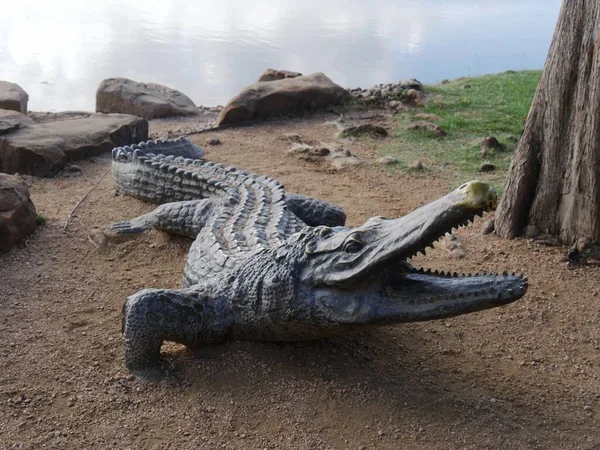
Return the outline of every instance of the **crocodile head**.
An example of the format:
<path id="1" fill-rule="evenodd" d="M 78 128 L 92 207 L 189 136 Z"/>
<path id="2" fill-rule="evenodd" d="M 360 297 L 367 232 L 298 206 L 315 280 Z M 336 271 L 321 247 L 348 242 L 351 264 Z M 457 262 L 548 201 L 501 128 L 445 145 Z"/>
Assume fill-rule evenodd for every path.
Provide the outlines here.
<path id="1" fill-rule="evenodd" d="M 491 185 L 478 181 L 470 181 L 449 194 L 398 219 L 372 218 L 358 228 L 338 228 L 318 227 L 303 230 L 304 237 L 299 237 L 297 244 L 303 243 L 304 253 L 299 267 L 300 285 L 330 320 L 337 323 L 370 325 L 438 319 L 481 310 L 507 304 L 523 296 L 527 288 L 527 279 L 521 276 L 504 274 L 460 275 L 414 268 L 407 260 L 431 246 L 434 242 L 454 228 L 465 225 L 473 219 L 496 206 L 497 196 Z"/>

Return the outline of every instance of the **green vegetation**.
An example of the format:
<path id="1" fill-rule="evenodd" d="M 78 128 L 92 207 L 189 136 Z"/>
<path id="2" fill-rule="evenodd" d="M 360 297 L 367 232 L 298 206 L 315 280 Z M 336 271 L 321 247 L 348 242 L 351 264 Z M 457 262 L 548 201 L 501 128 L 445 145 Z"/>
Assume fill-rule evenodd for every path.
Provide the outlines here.
<path id="1" fill-rule="evenodd" d="M 42 226 L 46 225 L 47 221 L 47 219 L 44 213 L 39 212 L 36 216 L 36 223 L 38 226 Z"/>
<path id="2" fill-rule="evenodd" d="M 452 185 L 465 180 L 476 178 L 484 179 L 501 189 L 510 163 L 510 159 L 523 128 L 536 87 L 542 71 L 509 71 L 500 74 L 469 78 L 462 78 L 443 84 L 425 87 L 426 99 L 424 108 L 413 108 L 396 116 L 396 128 L 393 132 L 394 139 L 380 145 L 379 149 L 382 154 L 394 156 L 400 161 L 395 170 L 405 171 L 415 160 L 421 160 L 428 169 L 427 176 L 438 175 L 449 181 Z M 415 116 L 424 113 L 433 114 L 440 118 L 434 122 L 447 132 L 447 136 L 439 137 L 430 130 L 406 130 L 406 126 L 424 119 Z M 505 151 L 491 150 L 482 158 L 481 145 L 485 136 L 494 136 L 507 147 Z M 484 161 L 496 165 L 496 171 L 489 173 L 479 173 L 479 167 Z"/>

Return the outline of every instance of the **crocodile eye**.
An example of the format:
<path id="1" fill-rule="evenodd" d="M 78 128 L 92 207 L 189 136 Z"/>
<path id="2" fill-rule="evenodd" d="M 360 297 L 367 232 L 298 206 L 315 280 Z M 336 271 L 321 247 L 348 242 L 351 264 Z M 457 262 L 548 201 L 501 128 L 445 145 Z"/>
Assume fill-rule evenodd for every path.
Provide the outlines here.
<path id="1" fill-rule="evenodd" d="M 344 247 L 344 250 L 349 253 L 357 253 L 362 250 L 364 246 L 361 242 L 355 241 L 351 241 L 347 243 L 346 243 Z"/>

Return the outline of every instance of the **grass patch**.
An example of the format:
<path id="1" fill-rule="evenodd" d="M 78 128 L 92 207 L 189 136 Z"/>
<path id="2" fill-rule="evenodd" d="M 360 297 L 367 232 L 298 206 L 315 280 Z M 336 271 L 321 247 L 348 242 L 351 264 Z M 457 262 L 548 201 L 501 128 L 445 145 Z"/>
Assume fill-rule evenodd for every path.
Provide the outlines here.
<path id="1" fill-rule="evenodd" d="M 501 190 L 510 163 L 510 159 L 520 136 L 542 71 L 510 71 L 500 74 L 458 79 L 445 84 L 429 85 L 424 87 L 427 97 L 424 108 L 413 108 L 397 115 L 392 143 L 382 143 L 379 148 L 381 153 L 395 157 L 400 161 L 396 170 L 402 170 L 418 159 L 430 170 L 429 174 L 441 176 L 453 185 L 474 178 L 486 180 Z M 433 114 L 439 117 L 435 122 L 447 132 L 447 136 L 439 137 L 427 130 L 406 130 L 407 125 L 422 120 L 414 116 L 421 113 Z M 486 136 L 493 136 L 506 146 L 506 151 L 489 150 L 484 160 L 481 155 L 481 143 Z M 479 172 L 479 166 L 485 161 L 494 164 L 497 171 L 483 174 Z"/>
<path id="2" fill-rule="evenodd" d="M 38 212 L 36 215 L 36 223 L 38 226 L 42 226 L 46 225 L 47 221 L 47 219 L 44 213 Z"/>

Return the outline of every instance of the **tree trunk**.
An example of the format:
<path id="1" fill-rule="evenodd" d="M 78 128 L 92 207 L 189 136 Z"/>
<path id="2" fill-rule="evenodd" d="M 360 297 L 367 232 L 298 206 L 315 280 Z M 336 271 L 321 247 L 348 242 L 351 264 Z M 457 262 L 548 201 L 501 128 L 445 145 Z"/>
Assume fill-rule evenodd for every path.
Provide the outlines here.
<path id="1" fill-rule="evenodd" d="M 600 168 L 600 63 L 598 49 L 600 42 L 600 8 L 598 0 L 564 0 L 545 66 L 526 121 L 524 131 L 516 149 L 496 216 L 496 232 L 503 237 L 513 238 L 521 235 L 526 225 L 532 225 L 542 232 L 555 236 L 564 244 L 571 244 L 583 237 L 600 243 Z"/>

